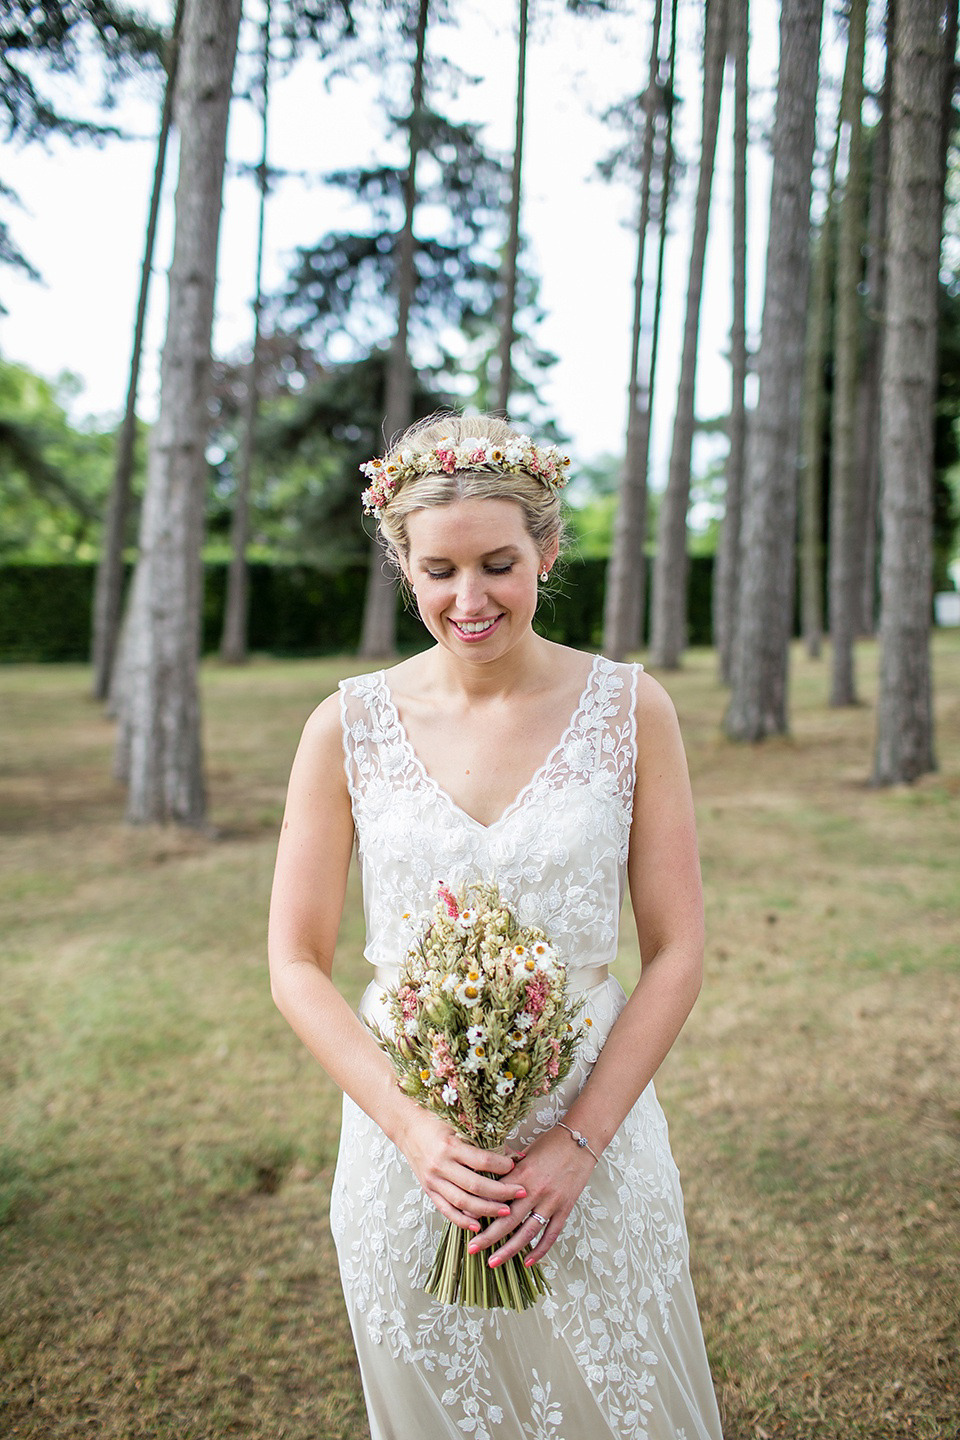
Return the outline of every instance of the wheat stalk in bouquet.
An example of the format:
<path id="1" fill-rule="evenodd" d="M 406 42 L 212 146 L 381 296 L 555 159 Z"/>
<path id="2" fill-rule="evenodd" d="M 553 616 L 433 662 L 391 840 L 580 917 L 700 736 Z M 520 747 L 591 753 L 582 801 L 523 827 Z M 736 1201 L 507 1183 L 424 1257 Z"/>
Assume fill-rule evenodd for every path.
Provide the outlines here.
<path id="1" fill-rule="evenodd" d="M 392 1035 L 371 1027 L 397 1070 L 400 1088 L 480 1148 L 499 1148 L 537 1098 L 551 1093 L 569 1072 L 581 1034 L 573 1024 L 582 1003 L 567 996 L 565 967 L 541 929 L 521 926 L 492 883 L 474 883 L 455 896 L 443 883 L 438 886 L 439 901 L 401 963 L 397 987 L 387 991 L 387 1007 L 393 1026 Z M 518 1255 L 491 1270 L 482 1253 L 469 1254 L 470 1233 L 449 1222 L 425 1288 L 441 1302 L 524 1310 L 549 1288 L 539 1265 L 526 1267 Z"/>

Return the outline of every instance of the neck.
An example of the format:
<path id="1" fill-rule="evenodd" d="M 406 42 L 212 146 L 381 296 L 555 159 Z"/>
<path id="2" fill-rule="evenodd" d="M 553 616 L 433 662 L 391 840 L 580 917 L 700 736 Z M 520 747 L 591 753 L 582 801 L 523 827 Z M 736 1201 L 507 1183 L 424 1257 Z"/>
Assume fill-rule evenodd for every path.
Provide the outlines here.
<path id="1" fill-rule="evenodd" d="M 548 680 L 551 669 L 550 644 L 531 630 L 525 642 L 512 648 L 509 653 L 489 662 L 464 662 L 439 646 L 428 654 L 431 672 L 438 687 L 467 702 L 501 699 L 527 691 L 538 689 Z"/>

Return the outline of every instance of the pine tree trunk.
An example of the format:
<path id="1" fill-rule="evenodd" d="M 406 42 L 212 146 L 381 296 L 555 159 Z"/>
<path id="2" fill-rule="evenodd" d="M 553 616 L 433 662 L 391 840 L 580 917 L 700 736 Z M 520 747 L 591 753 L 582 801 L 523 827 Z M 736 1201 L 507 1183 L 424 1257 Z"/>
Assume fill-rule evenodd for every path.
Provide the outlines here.
<path id="1" fill-rule="evenodd" d="M 761 344 L 757 363 L 759 394 L 749 433 L 740 565 L 741 577 L 735 633 L 731 699 L 724 725 L 730 738 L 752 742 L 787 729 L 787 672 L 794 603 L 797 467 L 810 263 L 810 207 L 822 0 L 782 0 L 780 25 L 781 51 L 773 141 L 773 168 L 767 267 Z"/>
<path id="2" fill-rule="evenodd" d="M 695 414 L 695 381 L 703 276 L 708 229 L 709 211 L 725 55 L 725 0 L 707 0 L 700 165 L 689 270 L 681 365 L 668 480 L 661 507 L 653 576 L 651 652 L 652 663 L 662 668 L 677 668 L 686 642 L 686 592 L 687 570 L 686 538 Z"/>
<path id="3" fill-rule="evenodd" d="M 404 188 L 404 224 L 399 240 L 397 274 L 398 323 L 387 366 L 385 431 L 388 445 L 411 423 L 413 411 L 413 377 L 408 348 L 409 317 L 416 282 L 415 269 L 414 218 L 417 199 L 416 169 L 419 156 L 424 86 L 424 68 L 429 0 L 419 0 L 409 139 L 409 161 Z M 392 571 L 387 564 L 378 537 L 372 540 L 359 655 L 364 658 L 388 658 L 396 652 L 396 585 Z"/>
<path id="4" fill-rule="evenodd" d="M 848 13 L 848 44 L 840 123 L 848 142 L 847 172 L 840 205 L 835 307 L 834 348 L 835 375 L 832 413 L 829 560 L 829 623 L 832 659 L 830 705 L 837 707 L 857 704 L 854 668 L 854 644 L 859 628 L 863 552 L 861 522 L 863 507 L 856 463 L 856 417 L 860 354 L 860 294 L 864 232 L 863 138 L 861 117 L 866 16 L 866 0 L 851 0 Z"/>
<path id="5" fill-rule="evenodd" d="M 499 344 L 498 408 L 504 415 L 508 415 L 513 376 L 512 355 L 515 334 L 516 291 L 519 248 L 519 220 L 522 186 L 522 161 L 528 13 L 528 0 L 519 0 L 518 72 L 514 153 L 513 160 L 508 238 L 503 267 L 503 305 Z"/>
<path id="6" fill-rule="evenodd" d="M 931 625 L 932 564 L 933 423 L 937 373 L 938 276 L 941 240 L 945 129 L 942 116 L 945 58 L 940 28 L 944 10 L 943 0 L 913 0 L 898 12 L 893 66 L 888 213 L 886 336 L 881 391 L 883 489 L 880 629 L 881 661 L 873 780 L 878 786 L 912 781 L 935 768 L 929 638 Z M 948 0 L 947 34 L 956 22 L 957 0 Z M 951 87 L 953 55 L 949 57 Z"/>
<path id="7" fill-rule="evenodd" d="M 647 88 L 642 99 L 644 109 L 634 299 L 625 460 L 614 524 L 611 554 L 607 569 L 604 608 L 604 651 L 610 658 L 619 660 L 641 644 L 647 497 L 647 458 L 651 396 L 648 387 L 642 396 L 640 382 L 645 245 L 649 220 L 656 112 L 660 103 L 659 56 L 662 3 L 656 0 L 653 20 Z"/>
<path id="8" fill-rule="evenodd" d="M 201 555 L 206 467 L 211 334 L 228 114 L 240 16 L 240 0 L 186 0 L 175 112 L 181 138 L 168 321 L 161 370 L 160 412 L 151 437 L 147 485 L 140 526 L 140 557 L 126 644 L 129 656 L 124 743 L 129 742 L 129 788 L 127 816 L 132 823 L 169 822 L 198 826 L 205 821 L 206 806 L 201 743 L 198 675 L 202 590 Z"/>
<path id="9" fill-rule="evenodd" d="M 266 1 L 263 24 L 263 60 L 261 157 L 257 172 L 259 188 L 258 236 L 255 281 L 253 348 L 248 368 L 237 479 L 231 523 L 231 558 L 228 570 L 220 658 L 225 664 L 240 665 L 248 659 L 249 572 L 247 558 L 250 498 L 256 443 L 256 428 L 259 412 L 263 306 L 262 281 L 266 200 L 268 188 L 268 120 L 269 104 L 271 0 Z"/>
<path id="10" fill-rule="evenodd" d="M 124 552 L 130 504 L 136 430 L 136 404 L 143 339 L 158 217 L 177 70 L 179 44 L 184 0 L 177 0 L 167 64 L 168 71 L 164 94 L 146 233 L 125 410 L 118 438 L 113 477 L 107 508 L 101 554 L 97 567 L 93 611 L 92 658 L 94 699 L 105 700 L 109 695 L 121 621 L 123 593 Z"/>
<path id="11" fill-rule="evenodd" d="M 801 630 L 809 658 L 821 658 L 824 623 L 823 465 L 824 457 L 824 425 L 827 403 L 825 382 L 832 283 L 834 271 L 834 204 L 840 133 L 838 126 L 829 162 L 824 216 L 812 244 L 809 316 L 806 335 L 800 453 L 800 584 Z"/>
<path id="12" fill-rule="evenodd" d="M 889 166 L 889 121 L 893 48 L 895 42 L 896 0 L 887 0 L 885 32 L 886 58 L 880 115 L 874 134 L 869 206 L 866 268 L 864 290 L 864 347 L 858 397 L 857 423 L 858 427 L 857 454 L 864 508 L 861 529 L 863 546 L 862 577 L 858 629 L 863 636 L 875 633 L 877 613 L 877 554 L 879 530 L 880 463 L 880 382 L 882 370 L 883 331 L 882 319 L 885 303 L 887 190 Z"/>
<path id="13" fill-rule="evenodd" d="M 742 513 L 743 476 L 746 447 L 746 416 L 745 393 L 748 363 L 746 327 L 747 200 L 748 104 L 748 47 L 749 27 L 748 0 L 732 3 L 729 40 L 734 59 L 735 83 L 732 235 L 731 407 L 729 424 L 724 513 L 715 566 L 713 607 L 715 643 L 718 651 L 720 677 L 725 684 L 730 682 L 739 574 L 739 549 Z"/>

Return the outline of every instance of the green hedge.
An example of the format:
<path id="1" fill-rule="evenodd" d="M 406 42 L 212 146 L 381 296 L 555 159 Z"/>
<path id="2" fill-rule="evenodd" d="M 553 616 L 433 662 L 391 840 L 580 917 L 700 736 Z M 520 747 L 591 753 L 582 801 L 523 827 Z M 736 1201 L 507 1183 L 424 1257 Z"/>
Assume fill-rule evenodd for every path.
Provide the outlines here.
<path id="1" fill-rule="evenodd" d="M 353 652 L 359 644 L 366 573 L 361 567 L 330 574 L 306 567 L 253 564 L 250 575 L 250 650 L 288 656 Z M 0 567 L 0 662 L 82 661 L 88 657 L 95 567 L 78 565 L 48 566 L 15 565 Z M 596 559 L 568 564 L 541 603 L 537 626 L 551 639 L 587 649 L 600 647 L 605 563 Z M 711 637 L 710 616 L 712 557 L 694 557 L 689 568 L 690 644 L 709 644 Z M 219 645 L 227 566 L 218 563 L 205 568 L 203 641 L 205 652 L 215 652 Z M 413 649 L 422 643 L 424 633 L 417 616 L 405 607 L 398 616 L 400 649 Z"/>

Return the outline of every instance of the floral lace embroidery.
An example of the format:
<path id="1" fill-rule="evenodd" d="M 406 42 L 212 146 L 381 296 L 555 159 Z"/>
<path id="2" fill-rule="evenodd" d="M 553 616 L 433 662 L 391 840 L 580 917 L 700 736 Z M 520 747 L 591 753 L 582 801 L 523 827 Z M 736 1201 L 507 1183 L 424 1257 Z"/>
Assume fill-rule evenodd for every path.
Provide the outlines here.
<path id="1" fill-rule="evenodd" d="M 370 962 L 394 963 L 404 943 L 402 915 L 428 909 L 439 878 L 456 887 L 475 878 L 494 878 L 525 924 L 541 924 L 573 970 L 614 961 L 625 880 L 636 757 L 634 707 L 637 670 L 596 657 L 576 712 L 557 746 L 511 806 L 488 828 L 466 815 L 427 774 L 406 737 L 383 672 L 342 683 L 345 757 L 362 869 Z M 610 1144 L 544 1265 L 554 1291 L 541 1302 L 542 1322 L 578 1368 L 614 1435 L 645 1437 L 676 1282 L 687 1273 L 687 1248 L 678 1181 L 664 1119 L 651 1084 Z M 348 1098 L 344 1103 L 344 1132 L 330 1219 L 361 1360 L 372 1348 L 423 1370 L 457 1432 L 481 1440 L 507 1440 L 509 1405 L 496 1357 L 498 1344 L 514 1343 L 516 1316 L 434 1305 L 417 1288 L 429 1269 L 443 1222 L 394 1145 Z M 625 999 L 611 979 L 587 993 L 594 1043 L 584 1051 L 562 1089 L 519 1127 L 518 1143 L 552 1127 L 584 1082 Z M 564 1429 L 562 1380 L 531 1369 L 523 1432 L 532 1440 L 579 1440 Z M 373 986 L 363 1001 L 369 1011 L 381 992 Z"/>

